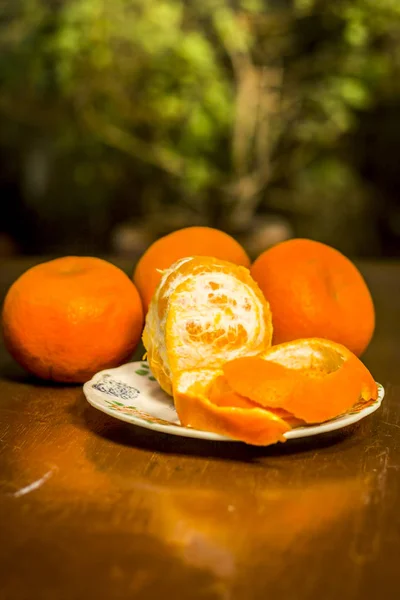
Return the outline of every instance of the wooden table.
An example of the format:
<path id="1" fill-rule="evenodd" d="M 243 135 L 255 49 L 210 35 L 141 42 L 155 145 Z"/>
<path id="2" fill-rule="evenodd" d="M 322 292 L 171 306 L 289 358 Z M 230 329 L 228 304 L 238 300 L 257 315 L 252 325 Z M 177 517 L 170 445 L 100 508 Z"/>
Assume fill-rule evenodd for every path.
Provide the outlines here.
<path id="1" fill-rule="evenodd" d="M 134 428 L 96 411 L 86 403 L 80 387 L 66 387 L 40 383 L 26 376 L 1 350 L 0 409 L 0 600 L 74 600 L 92 598 L 99 600 L 178 598 L 182 600 L 211 599 L 234 600 L 283 599 L 306 600 L 394 599 L 400 596 L 400 273 L 400 264 L 361 264 L 376 302 L 378 321 L 376 336 L 364 359 L 375 376 L 387 388 L 383 408 L 348 431 L 326 437 L 264 449 L 172 437 Z M 0 293 L 29 265 L 25 260 L 1 265 Z"/>

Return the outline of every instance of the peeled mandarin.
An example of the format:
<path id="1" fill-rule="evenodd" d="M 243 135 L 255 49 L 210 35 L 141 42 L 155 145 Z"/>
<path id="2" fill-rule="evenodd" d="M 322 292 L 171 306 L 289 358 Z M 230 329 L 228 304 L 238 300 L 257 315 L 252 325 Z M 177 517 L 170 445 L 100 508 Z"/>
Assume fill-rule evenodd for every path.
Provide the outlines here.
<path id="1" fill-rule="evenodd" d="M 218 369 L 226 362 L 244 354 L 255 355 L 262 353 L 270 347 L 272 335 L 271 316 L 268 304 L 246 268 L 209 257 L 194 257 L 180 260 L 164 273 L 149 308 L 143 335 L 143 340 L 151 370 L 163 389 L 172 396 L 173 379 L 186 370 L 214 368 Z"/>

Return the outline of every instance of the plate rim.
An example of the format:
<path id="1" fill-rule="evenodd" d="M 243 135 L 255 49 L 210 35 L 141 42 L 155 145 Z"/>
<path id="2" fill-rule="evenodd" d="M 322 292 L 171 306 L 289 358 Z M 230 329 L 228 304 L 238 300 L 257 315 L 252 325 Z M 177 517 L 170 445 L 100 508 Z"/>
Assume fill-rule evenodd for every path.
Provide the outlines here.
<path id="1" fill-rule="evenodd" d="M 239 440 L 211 432 L 196 429 L 172 423 L 168 424 L 149 422 L 142 418 L 132 415 L 122 413 L 106 405 L 98 403 L 91 396 L 100 396 L 104 402 L 103 393 L 93 388 L 93 384 L 101 378 L 103 374 L 107 374 L 121 370 L 128 366 L 132 366 L 136 364 L 143 364 L 143 360 L 139 361 L 132 361 L 119 366 L 102 370 L 93 375 L 91 379 L 83 384 L 83 392 L 87 402 L 96 409 L 110 416 L 127 423 L 133 425 L 168 435 L 213 441 L 219 441 L 235 443 L 244 443 Z M 385 390 L 383 385 L 376 381 L 378 388 L 378 396 L 376 401 L 372 404 L 351 415 L 345 414 L 332 420 L 317 424 L 292 429 L 283 435 L 287 441 L 304 438 L 312 437 L 346 428 L 358 422 L 373 413 L 379 409 L 385 396 Z M 352 419 L 349 423 L 343 423 L 342 419 L 347 417 Z"/>

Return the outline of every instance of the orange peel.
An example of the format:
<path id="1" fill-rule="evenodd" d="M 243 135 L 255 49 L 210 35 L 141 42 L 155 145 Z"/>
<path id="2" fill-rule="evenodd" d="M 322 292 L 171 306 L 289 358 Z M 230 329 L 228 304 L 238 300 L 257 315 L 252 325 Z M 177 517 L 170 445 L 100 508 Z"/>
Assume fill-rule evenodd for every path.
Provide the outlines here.
<path id="1" fill-rule="evenodd" d="M 224 364 L 223 371 L 229 385 L 234 392 L 241 395 L 255 403 L 268 408 L 283 409 L 307 423 L 323 422 L 344 413 L 361 400 L 366 401 L 377 398 L 377 386 L 369 371 L 355 355 L 342 345 L 324 339 L 312 338 L 281 344 L 273 347 L 261 357 L 242 357 Z"/>
<path id="2" fill-rule="evenodd" d="M 174 401 L 181 423 L 185 426 L 216 433 L 254 445 L 266 445 L 285 441 L 284 434 L 292 428 L 287 422 L 276 414 L 261 407 L 248 408 L 237 406 L 220 406 L 211 402 L 207 396 L 210 383 L 215 377 L 215 370 L 206 371 L 186 371 L 179 376 L 174 387 Z"/>
<path id="3" fill-rule="evenodd" d="M 261 403 L 257 403 L 234 391 L 229 384 L 225 375 L 221 375 L 216 377 L 216 378 L 211 385 L 208 392 L 208 399 L 214 404 L 218 406 L 246 408 L 246 409 L 259 408 Z M 268 410 L 277 416 L 285 420 L 292 427 L 304 424 L 302 420 L 298 419 L 284 409 L 270 406 Z"/>

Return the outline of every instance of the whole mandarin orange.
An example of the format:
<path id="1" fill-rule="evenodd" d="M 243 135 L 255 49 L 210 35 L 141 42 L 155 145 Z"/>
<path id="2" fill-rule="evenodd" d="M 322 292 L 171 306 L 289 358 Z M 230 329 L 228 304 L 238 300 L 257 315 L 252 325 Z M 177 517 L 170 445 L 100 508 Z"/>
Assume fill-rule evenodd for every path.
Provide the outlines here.
<path id="1" fill-rule="evenodd" d="M 161 279 L 161 271 L 168 268 L 179 259 L 191 256 L 208 256 L 227 261 L 246 267 L 250 267 L 250 261 L 245 251 L 235 239 L 221 230 L 207 227 L 188 227 L 169 234 L 159 239 L 150 246 L 140 259 L 135 270 L 133 279 L 139 291 L 146 313 L 155 290 Z"/>
<path id="2" fill-rule="evenodd" d="M 65 257 L 40 264 L 26 271 L 10 288 L 4 302 L 2 317 L 3 333 L 7 349 L 17 362 L 27 370 L 40 378 L 63 382 L 84 382 L 99 370 L 119 365 L 129 358 L 140 339 L 143 325 L 143 310 L 138 292 L 128 276 L 115 266 L 101 259 L 89 257 Z"/>
<path id="3" fill-rule="evenodd" d="M 367 285 L 359 271 L 353 263 L 336 249 L 322 243 L 306 239 L 294 239 L 280 243 L 260 255 L 251 267 L 251 274 L 263 292 L 271 307 L 273 322 L 273 343 L 277 344 L 301 338 L 314 337 L 325 338 L 344 345 L 358 356 L 364 352 L 372 337 L 375 325 L 375 314 L 373 302 Z"/>

